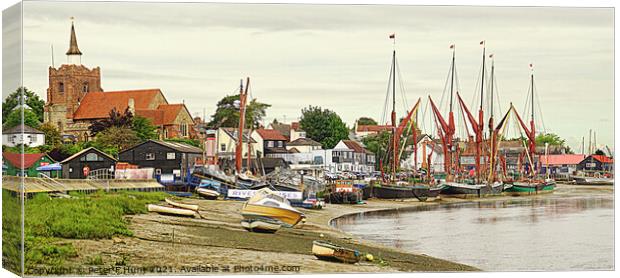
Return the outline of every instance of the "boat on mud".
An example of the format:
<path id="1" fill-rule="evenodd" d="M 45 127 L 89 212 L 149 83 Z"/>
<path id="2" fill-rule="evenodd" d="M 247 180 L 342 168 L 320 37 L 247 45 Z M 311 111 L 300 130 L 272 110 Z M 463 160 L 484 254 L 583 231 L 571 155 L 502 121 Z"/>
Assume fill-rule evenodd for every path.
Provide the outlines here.
<path id="1" fill-rule="evenodd" d="M 580 185 L 614 185 L 614 178 L 600 177 L 575 176 L 571 177 L 575 184 Z"/>
<path id="2" fill-rule="evenodd" d="M 554 191 L 556 184 L 555 180 L 551 179 L 547 179 L 543 180 L 533 180 L 517 181 L 513 182 L 511 187 L 504 190 L 510 195 L 528 195 L 546 193 L 551 193 Z"/>
<path id="3" fill-rule="evenodd" d="M 147 210 L 150 212 L 155 212 L 160 214 L 176 216 L 193 217 L 197 217 L 199 216 L 197 212 L 193 210 L 187 209 L 170 207 L 151 204 L 147 204 Z"/>
<path id="4" fill-rule="evenodd" d="M 274 220 L 273 218 L 263 218 L 245 219 L 241 221 L 241 226 L 245 229 L 251 232 L 264 233 L 274 233 L 279 230 L 282 225 L 279 221 Z"/>
<path id="5" fill-rule="evenodd" d="M 245 220 L 253 221 L 257 219 L 261 219 L 268 218 L 276 221 L 285 227 L 292 227 L 296 225 L 305 218 L 304 214 L 291 206 L 289 202 L 286 198 L 282 197 L 266 187 L 257 191 L 243 206 L 241 210 L 241 214 Z"/>
<path id="6" fill-rule="evenodd" d="M 318 259 L 353 264 L 359 262 L 361 257 L 359 251 L 351 249 L 336 245 L 326 241 L 321 241 L 317 240 L 313 241 L 312 252 Z"/>

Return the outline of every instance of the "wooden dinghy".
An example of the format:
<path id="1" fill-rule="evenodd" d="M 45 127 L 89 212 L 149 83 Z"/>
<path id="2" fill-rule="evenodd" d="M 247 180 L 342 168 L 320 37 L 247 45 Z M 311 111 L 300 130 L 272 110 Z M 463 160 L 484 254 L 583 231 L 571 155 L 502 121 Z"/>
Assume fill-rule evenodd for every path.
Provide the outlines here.
<path id="1" fill-rule="evenodd" d="M 155 212 L 161 214 L 190 217 L 198 217 L 198 216 L 197 212 L 192 210 L 186 209 L 169 207 L 150 204 L 146 206 L 149 212 Z"/>
<path id="2" fill-rule="evenodd" d="M 168 198 L 165 198 L 165 202 L 172 206 L 176 207 L 190 210 L 194 211 L 198 211 L 198 205 L 187 204 L 176 202 Z"/>
<path id="3" fill-rule="evenodd" d="M 277 221 L 266 218 L 264 219 L 256 219 L 248 220 L 250 219 L 245 219 L 241 221 L 241 226 L 245 229 L 251 232 L 266 233 L 275 233 L 282 225 Z"/>
<path id="4" fill-rule="evenodd" d="M 196 191 L 198 195 L 206 199 L 210 199 L 213 200 L 217 199 L 220 195 L 221 194 L 217 191 L 213 189 L 209 188 L 197 188 Z"/>
<path id="5" fill-rule="evenodd" d="M 319 259 L 353 264 L 359 262 L 360 258 L 360 253 L 356 250 L 350 249 L 343 247 L 324 241 L 317 240 L 313 242 L 312 253 Z"/>

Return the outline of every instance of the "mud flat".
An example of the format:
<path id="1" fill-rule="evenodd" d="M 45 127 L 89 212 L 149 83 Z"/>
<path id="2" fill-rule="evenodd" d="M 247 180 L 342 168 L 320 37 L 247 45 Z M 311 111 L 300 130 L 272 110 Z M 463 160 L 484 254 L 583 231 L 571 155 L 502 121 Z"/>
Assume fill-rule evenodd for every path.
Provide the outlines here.
<path id="1" fill-rule="evenodd" d="M 404 210 L 419 206 L 430 206 L 444 203 L 469 202 L 515 198 L 546 198 L 557 194 L 569 196 L 604 190 L 614 191 L 612 186 L 601 187 L 560 185 L 554 194 L 518 197 L 502 196 L 480 199 L 469 199 L 445 198 L 431 202 L 419 202 L 415 200 L 370 200 L 364 205 L 328 205 L 322 210 L 303 210 L 307 217 L 307 222 L 292 229 L 282 228 L 275 234 L 250 233 L 241 228 L 239 212 L 243 203 L 236 201 L 217 201 L 194 198 L 186 198 L 184 202 L 198 205 L 202 218 L 186 218 L 160 215 L 153 213 L 127 216 L 133 236 L 115 238 L 108 240 L 69 240 L 76 248 L 79 255 L 68 264 L 90 266 L 89 272 L 104 272 L 112 274 L 150 274 L 154 273 L 171 274 L 212 274 L 235 273 L 239 274 L 260 273 L 320 273 L 353 272 L 445 271 L 477 271 L 473 267 L 420 254 L 415 254 L 361 240 L 330 226 L 329 222 L 335 218 L 349 214 L 377 210 Z M 363 261 L 354 265 L 335 263 L 318 260 L 311 253 L 312 241 L 318 239 L 329 240 L 335 243 L 359 250 L 362 254 L 371 253 L 375 261 Z"/>

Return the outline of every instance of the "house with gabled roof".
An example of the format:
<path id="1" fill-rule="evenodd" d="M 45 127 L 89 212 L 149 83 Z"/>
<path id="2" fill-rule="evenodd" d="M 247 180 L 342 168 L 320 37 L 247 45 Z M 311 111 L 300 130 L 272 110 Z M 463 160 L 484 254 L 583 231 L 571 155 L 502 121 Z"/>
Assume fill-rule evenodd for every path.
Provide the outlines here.
<path id="1" fill-rule="evenodd" d="M 30 147 L 35 147 L 40 146 L 45 144 L 45 136 L 43 132 L 29 126 L 22 124 L 17 125 L 17 126 L 3 130 L 2 133 L 2 145 L 13 147 L 21 144 L 26 145 Z"/>
<path id="2" fill-rule="evenodd" d="M 93 147 L 89 147 L 67 158 L 60 162 L 62 170 L 62 177 L 70 179 L 82 179 L 86 178 L 90 175 L 95 174 L 99 176 L 113 177 L 114 169 L 117 159 L 106 153 Z"/>
<path id="3" fill-rule="evenodd" d="M 588 171 L 601 171 L 608 172 L 613 171 L 614 167 L 614 159 L 605 155 L 598 155 L 594 154 L 586 157 L 577 165 L 577 170 Z"/>
<path id="4" fill-rule="evenodd" d="M 266 129 L 263 128 L 252 131 L 252 137 L 258 144 L 262 146 L 264 157 L 280 157 L 279 154 L 287 154 L 288 152 L 287 147 L 286 149 L 288 138 L 286 137 L 276 130 L 270 129 Z"/>
<path id="5" fill-rule="evenodd" d="M 237 128 L 221 127 L 216 131 L 215 142 L 216 150 L 215 152 L 218 159 L 228 159 L 233 160 L 235 157 L 237 143 L 239 134 Z M 251 149 L 250 154 L 251 157 L 263 157 L 263 144 L 258 142 L 254 138 L 253 139 L 248 129 L 244 129 L 242 135 L 242 157 L 246 158 L 248 153 L 248 141 L 250 144 Z"/>
<path id="6" fill-rule="evenodd" d="M 23 171 L 24 176 L 31 177 L 37 177 L 39 172 L 36 168 L 54 163 L 54 160 L 50 158 L 47 154 L 43 153 L 27 153 L 23 154 L 19 153 L 4 152 L 2 153 L 3 161 L 3 174 L 13 176 L 21 176 Z M 55 173 L 57 177 L 58 173 Z"/>

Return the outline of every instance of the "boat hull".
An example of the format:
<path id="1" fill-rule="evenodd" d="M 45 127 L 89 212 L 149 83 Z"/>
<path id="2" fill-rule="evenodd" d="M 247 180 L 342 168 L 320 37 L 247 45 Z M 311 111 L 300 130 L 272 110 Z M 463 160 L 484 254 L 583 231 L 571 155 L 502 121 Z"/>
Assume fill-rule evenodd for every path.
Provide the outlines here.
<path id="1" fill-rule="evenodd" d="M 267 219 L 256 219 L 252 220 L 242 220 L 241 222 L 241 226 L 245 229 L 251 232 L 266 233 L 275 233 L 281 226 L 281 224 L 275 221 Z"/>
<path id="2" fill-rule="evenodd" d="M 314 241 L 313 243 L 312 252 L 318 259 L 347 263 L 351 264 L 356 263 L 360 260 L 360 255 L 358 251 L 354 250 L 331 244 L 327 242 L 321 241 Z"/>
<path id="3" fill-rule="evenodd" d="M 511 187 L 506 189 L 505 192 L 510 195 L 531 195 L 538 194 L 551 193 L 554 191 L 556 183 L 554 182 L 536 182 L 532 183 L 522 182 L 514 182 Z"/>
<path id="4" fill-rule="evenodd" d="M 582 177 L 574 176 L 572 177 L 576 185 L 614 185 L 614 179 L 601 178 L 587 177 Z"/>
<path id="5" fill-rule="evenodd" d="M 155 212 L 161 214 L 176 216 L 192 217 L 196 217 L 198 215 L 195 211 L 187 209 L 177 208 L 168 207 L 150 204 L 146 207 L 149 212 Z"/>
<path id="6" fill-rule="evenodd" d="M 468 198 L 483 197 L 493 195 L 501 195 L 504 188 L 504 186 L 502 183 L 496 183 L 492 185 L 480 184 L 476 184 L 472 185 L 460 183 L 445 183 L 440 193 L 444 195 L 449 195 L 453 197 Z"/>
<path id="7" fill-rule="evenodd" d="M 372 196 L 381 199 L 406 199 L 415 198 L 421 201 L 426 201 L 430 197 L 437 197 L 439 193 L 436 188 L 432 188 L 428 186 L 423 185 L 405 186 L 398 186 L 384 185 L 372 188 Z"/>
<path id="8" fill-rule="evenodd" d="M 250 220 L 254 220 L 259 219 L 265 217 L 277 220 L 281 222 L 283 226 L 288 227 L 293 227 L 301 221 L 304 216 L 303 214 L 299 212 L 281 208 L 266 206 L 250 204 L 245 204 L 242 209 L 241 213 L 244 219 Z"/>
<path id="9" fill-rule="evenodd" d="M 212 200 L 217 199 L 220 195 L 220 194 L 217 190 L 206 188 L 197 188 L 196 191 L 198 195 L 206 199 L 208 199 Z"/>

